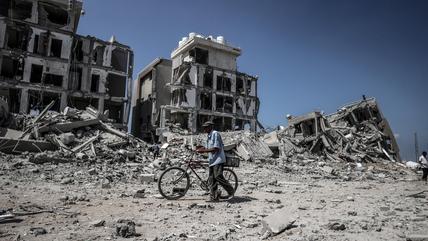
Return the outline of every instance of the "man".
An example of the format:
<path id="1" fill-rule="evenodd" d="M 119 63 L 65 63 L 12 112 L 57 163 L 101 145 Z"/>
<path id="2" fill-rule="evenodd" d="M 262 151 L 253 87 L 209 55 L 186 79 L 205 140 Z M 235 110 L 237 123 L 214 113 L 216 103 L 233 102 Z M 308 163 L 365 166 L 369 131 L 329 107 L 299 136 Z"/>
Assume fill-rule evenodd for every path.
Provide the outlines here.
<path id="1" fill-rule="evenodd" d="M 419 158 L 419 162 L 421 166 L 423 173 L 422 180 L 426 182 L 427 182 L 428 170 L 427 151 L 423 151 L 421 156 Z"/>
<path id="2" fill-rule="evenodd" d="M 222 139 L 220 134 L 213 129 L 214 122 L 208 121 L 201 126 L 204 128 L 204 132 L 208 134 L 207 138 L 207 142 L 205 147 L 198 147 L 196 151 L 199 153 L 208 153 L 209 171 L 210 201 L 214 202 L 219 201 L 220 194 L 218 190 L 218 184 L 220 184 L 227 192 L 230 198 L 234 195 L 234 189 L 228 181 L 224 178 L 223 173 L 223 166 L 226 161 Z"/>

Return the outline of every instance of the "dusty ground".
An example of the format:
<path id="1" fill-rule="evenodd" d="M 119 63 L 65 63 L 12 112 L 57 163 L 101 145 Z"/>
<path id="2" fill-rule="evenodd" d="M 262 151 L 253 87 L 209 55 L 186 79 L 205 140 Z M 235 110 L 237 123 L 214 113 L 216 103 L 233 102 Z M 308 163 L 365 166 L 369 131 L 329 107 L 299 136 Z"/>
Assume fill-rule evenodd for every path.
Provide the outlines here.
<path id="1" fill-rule="evenodd" d="M 34 165 L 22 160 L 10 159 L 0 162 L 0 209 L 4 211 L 13 209 L 15 212 L 50 211 L 18 217 L 23 221 L 0 224 L 0 240 L 260 240 L 262 236 L 262 219 L 278 209 L 286 209 L 287 216 L 298 215 L 294 227 L 267 240 L 406 240 L 405 235 L 428 232 L 428 202 L 424 194 L 413 197 L 406 196 L 427 190 L 427 184 L 418 181 L 415 174 L 400 175 L 394 178 L 381 176 L 377 178 L 345 181 L 341 178 L 333 178 L 315 174 L 304 174 L 283 169 L 273 165 L 258 166 L 251 163 L 246 163 L 236 170 L 241 183 L 234 199 L 213 204 L 204 202 L 207 198 L 197 186 L 193 186 L 187 195 L 182 200 L 170 201 L 159 198 L 156 183 L 142 184 L 136 179 L 128 178 L 116 178 L 118 170 L 110 171 L 113 177 L 120 180 L 102 188 L 98 177 L 101 173 L 102 165 L 96 167 L 98 173 L 88 177 L 84 175 L 91 167 L 86 165 L 52 164 Z M 136 231 L 141 235 L 127 239 L 115 236 L 115 226 L 118 219 L 131 219 L 137 224 Z M 329 227 L 334 223 L 344 224 L 345 230 L 333 230 Z M 145 189 L 144 197 L 134 197 L 135 191 Z M 38 235 L 34 228 L 43 227 L 48 233 Z M 139 171 L 133 166 L 133 172 Z M 134 174 L 122 174 L 128 177 Z"/>

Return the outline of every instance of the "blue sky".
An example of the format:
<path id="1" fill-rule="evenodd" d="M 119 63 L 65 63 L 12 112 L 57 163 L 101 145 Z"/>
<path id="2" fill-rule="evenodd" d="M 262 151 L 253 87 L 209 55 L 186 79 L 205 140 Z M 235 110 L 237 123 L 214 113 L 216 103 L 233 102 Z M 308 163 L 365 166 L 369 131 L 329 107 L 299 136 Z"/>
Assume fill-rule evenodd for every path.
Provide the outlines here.
<path id="1" fill-rule="evenodd" d="M 158 1 L 128 0 L 84 0 L 86 14 L 81 18 L 78 33 L 108 40 L 114 34 L 118 41 L 132 47 L 135 55 L 134 77 L 146 65 L 156 57 L 168 58 L 180 39 L 192 32 L 215 36 L 222 35 L 230 43 L 243 49 L 243 54 L 238 60 L 239 71 L 259 76 L 258 91 L 261 102 L 259 119 L 266 127 L 285 123 L 285 114 L 299 115 L 315 110 L 322 110 L 330 114 L 342 105 L 361 98 L 361 94 L 376 97 L 397 136 L 403 159 L 414 159 L 414 132 L 418 132 L 420 149 L 428 150 L 428 1 L 420 0 L 287 0 L 222 0 L 212 1 L 204 0 Z"/>

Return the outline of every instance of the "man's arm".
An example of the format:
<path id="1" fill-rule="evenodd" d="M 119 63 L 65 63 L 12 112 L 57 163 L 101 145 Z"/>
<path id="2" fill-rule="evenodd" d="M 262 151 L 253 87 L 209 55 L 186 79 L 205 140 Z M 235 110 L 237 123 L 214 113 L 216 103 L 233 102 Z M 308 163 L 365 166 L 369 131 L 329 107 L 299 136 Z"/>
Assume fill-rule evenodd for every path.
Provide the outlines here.
<path id="1" fill-rule="evenodd" d="M 197 149 L 196 148 L 196 152 L 201 153 L 210 153 L 219 151 L 220 149 L 216 147 L 210 148 L 201 147 Z"/>

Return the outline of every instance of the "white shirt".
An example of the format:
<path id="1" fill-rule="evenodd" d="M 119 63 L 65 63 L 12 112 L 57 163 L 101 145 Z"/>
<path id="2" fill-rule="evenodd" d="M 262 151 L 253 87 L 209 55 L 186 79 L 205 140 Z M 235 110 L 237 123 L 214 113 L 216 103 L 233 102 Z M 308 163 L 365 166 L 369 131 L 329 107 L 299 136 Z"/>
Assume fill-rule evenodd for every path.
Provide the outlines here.
<path id="1" fill-rule="evenodd" d="M 425 158 L 422 154 L 419 158 L 419 163 L 421 163 L 422 168 L 428 168 L 428 162 L 426 158 L 426 156 Z"/>

